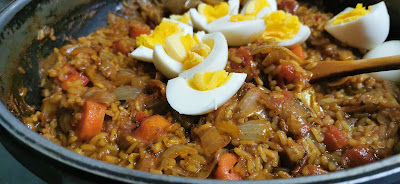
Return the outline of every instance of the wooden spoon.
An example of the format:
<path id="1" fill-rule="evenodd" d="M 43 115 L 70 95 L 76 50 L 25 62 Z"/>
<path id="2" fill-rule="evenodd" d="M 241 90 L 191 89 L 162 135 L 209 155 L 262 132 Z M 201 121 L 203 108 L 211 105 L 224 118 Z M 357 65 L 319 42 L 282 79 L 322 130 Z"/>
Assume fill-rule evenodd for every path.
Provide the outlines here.
<path id="1" fill-rule="evenodd" d="M 400 55 L 394 55 L 396 56 L 383 57 L 379 58 L 367 59 L 356 60 L 342 61 L 322 61 L 318 62 L 314 68 L 310 70 L 313 74 L 313 75 L 310 81 L 314 83 L 322 80 L 333 79 L 341 77 L 350 76 L 365 73 L 392 70 L 400 69 Z"/>

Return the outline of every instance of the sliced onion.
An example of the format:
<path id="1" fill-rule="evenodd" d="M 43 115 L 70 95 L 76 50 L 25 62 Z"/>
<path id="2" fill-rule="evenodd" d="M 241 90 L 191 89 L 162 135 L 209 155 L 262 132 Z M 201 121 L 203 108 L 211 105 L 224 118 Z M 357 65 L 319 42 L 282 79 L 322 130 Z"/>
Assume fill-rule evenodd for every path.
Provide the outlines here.
<path id="1" fill-rule="evenodd" d="M 88 88 L 90 89 L 86 90 L 82 97 L 86 99 L 90 99 L 101 103 L 105 103 L 105 104 L 109 105 L 117 100 L 117 98 L 115 94 L 111 93 L 96 87 L 92 87 L 94 88 Z"/>
<path id="2" fill-rule="evenodd" d="M 237 119 L 246 118 L 258 112 L 260 108 L 260 106 L 258 103 L 259 100 L 263 92 L 258 88 L 251 88 L 240 101 L 235 110 L 234 119 Z"/>
<path id="3" fill-rule="evenodd" d="M 206 155 L 209 156 L 220 149 L 226 146 L 230 141 L 229 137 L 225 135 L 221 135 L 215 126 L 212 126 L 212 127 L 205 131 L 204 134 L 200 135 L 200 137 L 201 143 Z"/>
<path id="4" fill-rule="evenodd" d="M 116 88 L 113 93 L 115 94 L 118 100 L 126 100 L 135 99 L 136 97 L 141 91 L 140 89 L 130 86 L 121 86 L 117 88 Z"/>
<path id="5" fill-rule="evenodd" d="M 242 133 L 239 137 L 240 140 L 252 140 L 258 142 L 264 142 L 266 138 L 267 133 L 272 130 L 270 126 L 268 121 L 264 120 L 251 120 L 239 126 L 240 129 Z"/>
<path id="6" fill-rule="evenodd" d="M 165 168 L 168 164 L 168 159 L 172 158 L 173 159 L 174 159 L 181 155 L 188 154 L 196 154 L 198 153 L 197 150 L 191 147 L 185 145 L 177 144 L 179 145 L 175 145 L 169 148 L 165 151 L 162 154 L 160 158 L 161 160 L 161 169 Z"/>

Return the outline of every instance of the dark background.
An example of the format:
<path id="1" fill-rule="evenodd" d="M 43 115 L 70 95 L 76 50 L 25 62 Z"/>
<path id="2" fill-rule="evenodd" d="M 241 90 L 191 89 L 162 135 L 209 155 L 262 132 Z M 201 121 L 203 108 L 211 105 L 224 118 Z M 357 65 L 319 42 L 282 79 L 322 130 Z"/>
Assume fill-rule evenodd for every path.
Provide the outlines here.
<path id="1" fill-rule="evenodd" d="M 21 183 L 28 184 L 41 184 L 46 183 L 33 174 L 23 166 L 8 153 L 1 143 L 0 144 L 0 183 L 3 184 L 23 184 Z M 9 2 L 11 2 L 11 0 L 0 0 L 0 11 L 5 7 L 6 7 Z"/>

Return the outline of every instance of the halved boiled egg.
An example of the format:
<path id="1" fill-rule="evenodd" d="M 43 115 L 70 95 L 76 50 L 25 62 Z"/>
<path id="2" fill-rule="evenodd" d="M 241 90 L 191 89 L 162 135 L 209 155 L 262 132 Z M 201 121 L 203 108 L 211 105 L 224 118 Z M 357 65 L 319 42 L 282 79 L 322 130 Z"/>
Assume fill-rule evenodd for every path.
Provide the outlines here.
<path id="1" fill-rule="evenodd" d="M 194 28 L 198 30 L 208 30 L 208 24 L 216 20 L 226 16 L 238 14 L 238 12 L 240 4 L 240 0 L 229 0 L 228 3 L 224 2 L 221 2 L 220 4 L 213 6 L 203 3 L 199 4 L 197 10 L 193 8 L 192 7 L 189 11 L 190 15 Z"/>
<path id="2" fill-rule="evenodd" d="M 165 39 L 165 45 L 157 44 L 154 48 L 154 64 L 157 70 L 167 77 L 172 78 L 177 77 L 178 75 L 184 78 L 191 78 L 195 73 L 208 71 L 209 72 L 225 69 L 228 57 L 228 48 L 226 40 L 224 36 L 219 32 L 204 35 L 204 32 L 199 32 L 193 37 L 179 33 L 174 34 Z"/>
<path id="3" fill-rule="evenodd" d="M 379 45 L 365 54 L 363 58 L 366 59 L 384 57 L 392 56 L 396 55 L 400 55 L 400 41 L 398 40 L 392 40 L 383 43 Z M 394 71 L 390 71 L 378 72 L 372 74 L 380 78 L 393 81 L 400 82 L 400 70 L 392 70 Z"/>
<path id="4" fill-rule="evenodd" d="M 259 17 L 261 18 L 265 16 L 265 15 L 274 11 L 277 11 L 277 5 L 276 0 L 248 0 L 244 6 L 243 7 L 240 13 L 244 15 L 247 15 Z"/>
<path id="5" fill-rule="evenodd" d="M 366 8 L 361 4 L 357 4 L 356 8 L 347 8 L 343 11 L 331 19 L 325 29 L 329 33 L 334 37 L 340 41 L 353 47 L 370 50 L 377 46 L 385 41 L 389 33 L 390 25 L 389 15 L 384 1 L 381 2 Z"/>
<path id="6" fill-rule="evenodd" d="M 153 51 L 154 47 L 156 44 L 160 44 L 164 45 L 164 40 L 169 36 L 176 33 L 181 32 L 185 34 L 188 34 L 193 35 L 193 27 L 190 26 L 184 23 L 174 20 L 164 18 L 160 24 L 154 29 L 151 35 L 140 35 L 140 36 L 136 38 L 136 45 L 138 46 L 131 54 L 132 57 L 139 60 L 147 62 L 153 62 Z"/>
<path id="7" fill-rule="evenodd" d="M 240 46 L 257 41 L 262 35 L 265 29 L 265 24 L 263 19 L 254 19 L 239 21 L 231 21 L 231 16 L 228 16 L 219 19 L 213 22 L 208 25 L 208 32 L 221 32 L 225 37 L 227 41 L 229 46 Z"/>
<path id="8" fill-rule="evenodd" d="M 215 110 L 227 101 L 240 89 L 246 78 L 247 74 L 241 73 L 231 73 L 229 74 L 223 70 L 213 72 L 203 72 L 197 73 L 191 78 L 187 79 L 180 77 L 175 78 L 168 81 L 166 89 L 166 94 L 167 100 L 171 107 L 181 114 L 192 115 L 198 115 L 205 114 L 214 110 Z"/>
<path id="9" fill-rule="evenodd" d="M 208 32 L 221 32 L 227 38 L 228 45 L 233 46 L 239 46 L 254 42 L 260 39 L 267 39 L 274 38 L 278 43 L 278 45 L 289 47 L 298 44 L 302 43 L 310 36 L 311 32 L 307 26 L 302 25 L 298 18 L 298 17 L 282 11 L 276 11 L 266 15 L 261 19 L 254 16 L 249 16 L 240 14 L 228 17 L 224 17 L 209 24 Z"/>

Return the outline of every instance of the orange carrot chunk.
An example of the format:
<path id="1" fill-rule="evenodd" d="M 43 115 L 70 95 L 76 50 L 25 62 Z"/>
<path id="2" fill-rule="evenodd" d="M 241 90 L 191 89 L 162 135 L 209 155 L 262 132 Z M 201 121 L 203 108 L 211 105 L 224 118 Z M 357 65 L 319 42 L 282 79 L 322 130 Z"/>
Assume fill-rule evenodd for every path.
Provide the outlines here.
<path id="1" fill-rule="evenodd" d="M 142 120 L 138 128 L 134 130 L 133 135 L 136 138 L 145 142 L 151 142 L 156 140 L 162 135 L 166 133 L 166 128 L 172 125 L 168 120 L 163 117 L 159 115 L 153 115 Z"/>
<path id="2" fill-rule="evenodd" d="M 329 129 L 325 132 L 324 137 L 324 142 L 327 146 L 328 151 L 335 151 L 338 149 L 340 149 L 347 144 L 348 140 L 348 138 L 346 134 L 338 129 L 337 127 L 332 125 L 328 125 L 327 128 Z"/>
<path id="3" fill-rule="evenodd" d="M 239 173 L 234 170 L 233 169 L 235 165 L 238 161 L 237 157 L 233 154 L 229 153 L 226 153 L 221 156 L 219 161 L 218 162 L 218 167 L 217 167 L 215 175 L 217 179 L 230 180 L 241 180 L 241 178 L 240 173 Z"/>
<path id="4" fill-rule="evenodd" d="M 76 130 L 76 134 L 80 140 L 87 140 L 91 138 L 101 132 L 103 125 L 105 114 L 106 108 L 107 110 L 107 105 L 90 100 L 86 100 L 83 109 L 81 120 Z"/>
<path id="5" fill-rule="evenodd" d="M 88 84 L 89 80 L 86 76 L 81 73 L 77 72 L 74 68 L 67 63 L 62 67 L 62 71 L 64 67 L 68 69 L 68 71 L 65 75 L 65 79 L 61 84 L 61 88 L 64 90 L 68 90 L 68 82 L 72 83 L 79 79 L 81 80 L 81 82 L 82 86 L 86 86 Z"/>
<path id="6" fill-rule="evenodd" d="M 297 45 L 294 47 L 289 49 L 291 50 L 291 51 L 301 59 L 305 59 L 306 58 L 304 50 L 302 46 L 301 45 Z"/>

